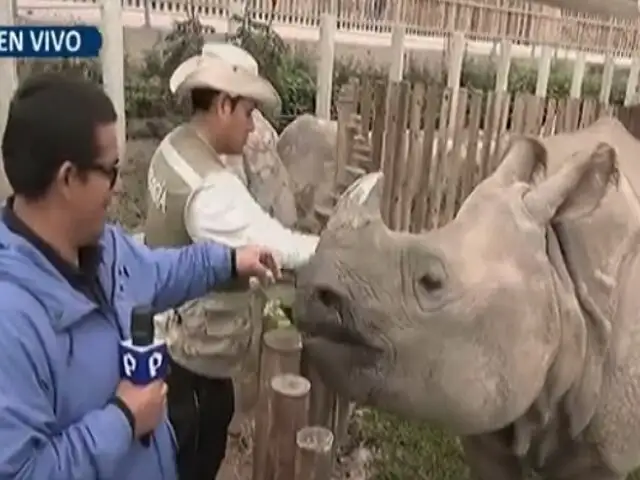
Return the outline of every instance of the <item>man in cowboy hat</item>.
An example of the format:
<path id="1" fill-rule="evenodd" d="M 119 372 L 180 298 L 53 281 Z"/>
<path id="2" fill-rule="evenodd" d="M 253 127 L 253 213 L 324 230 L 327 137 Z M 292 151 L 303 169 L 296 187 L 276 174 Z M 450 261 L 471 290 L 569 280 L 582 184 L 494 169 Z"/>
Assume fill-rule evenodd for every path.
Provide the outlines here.
<path id="1" fill-rule="evenodd" d="M 256 60 L 245 51 L 231 44 L 208 44 L 201 55 L 188 59 L 175 70 L 170 82 L 171 92 L 188 95 L 193 113 L 190 121 L 174 129 L 160 144 L 152 159 L 148 175 L 149 205 L 145 234 L 147 245 L 165 246 L 212 240 L 234 247 L 256 242 L 271 249 L 284 268 L 293 269 L 304 263 L 314 253 L 318 238 L 293 231 L 281 222 L 293 206 L 293 200 L 282 193 L 286 190 L 275 185 L 271 195 L 260 195 L 258 182 L 251 182 L 251 170 L 242 157 L 244 147 L 254 130 L 254 121 L 266 122 L 256 107 L 275 110 L 279 105 L 279 97 L 271 84 L 259 75 Z M 167 341 L 173 362 L 169 380 L 169 413 L 178 437 L 178 466 L 181 480 L 200 480 L 214 478 L 224 457 L 228 427 L 234 412 L 234 390 L 231 378 L 239 372 L 251 345 L 253 329 L 250 308 L 253 294 L 246 283 L 235 283 L 220 293 L 194 301 L 170 315 L 166 328 Z"/>

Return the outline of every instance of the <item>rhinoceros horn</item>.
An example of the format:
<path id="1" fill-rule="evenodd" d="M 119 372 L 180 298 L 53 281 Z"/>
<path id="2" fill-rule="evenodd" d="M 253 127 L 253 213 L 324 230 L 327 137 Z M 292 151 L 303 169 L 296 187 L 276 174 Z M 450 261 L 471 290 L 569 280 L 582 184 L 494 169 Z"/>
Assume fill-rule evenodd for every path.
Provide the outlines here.
<path id="1" fill-rule="evenodd" d="M 380 212 L 383 184 L 384 184 L 382 172 L 374 172 L 362 176 L 351 185 L 347 189 L 338 200 L 334 213 L 329 220 L 327 224 L 327 230 L 336 230 L 342 228 L 357 228 L 367 222 L 380 217 Z"/>
<path id="2" fill-rule="evenodd" d="M 503 157 L 491 180 L 503 186 L 508 186 L 516 182 L 530 182 L 532 178 L 537 172 L 544 171 L 546 167 L 547 152 L 543 144 L 535 138 L 523 136 L 518 136 L 512 140 Z"/>

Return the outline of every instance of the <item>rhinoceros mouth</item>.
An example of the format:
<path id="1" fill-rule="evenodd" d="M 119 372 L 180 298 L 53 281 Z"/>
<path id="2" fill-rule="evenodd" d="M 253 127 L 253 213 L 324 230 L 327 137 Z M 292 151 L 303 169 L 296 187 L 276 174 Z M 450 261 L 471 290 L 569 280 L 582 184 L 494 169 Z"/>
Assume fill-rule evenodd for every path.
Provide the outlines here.
<path id="1" fill-rule="evenodd" d="M 356 319 L 348 301 L 340 295 L 328 289 L 319 289 L 306 299 L 304 309 L 304 317 L 298 322 L 298 326 L 305 340 L 319 340 L 349 347 L 368 350 L 372 353 L 381 353 L 383 349 L 354 328 Z"/>
<path id="2" fill-rule="evenodd" d="M 307 324 L 301 328 L 302 337 L 309 340 L 314 339 L 321 339 L 332 343 L 361 348 L 366 348 L 379 353 L 383 350 L 379 347 L 374 345 L 362 335 L 350 329 L 340 325 L 336 325 L 322 322 L 324 323 L 315 323 Z"/>

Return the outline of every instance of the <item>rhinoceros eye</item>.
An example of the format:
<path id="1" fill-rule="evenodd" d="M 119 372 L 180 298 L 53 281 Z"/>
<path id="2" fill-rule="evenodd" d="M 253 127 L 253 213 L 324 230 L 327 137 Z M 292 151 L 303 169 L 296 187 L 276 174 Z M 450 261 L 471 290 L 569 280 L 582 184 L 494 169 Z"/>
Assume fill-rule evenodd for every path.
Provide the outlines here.
<path id="1" fill-rule="evenodd" d="M 420 272 L 419 283 L 420 286 L 429 293 L 433 293 L 443 288 L 446 277 L 446 273 L 444 267 L 440 261 L 431 257 L 426 268 Z"/>
<path id="2" fill-rule="evenodd" d="M 441 279 L 433 277 L 431 274 L 426 274 L 421 277 L 419 282 L 422 287 L 429 292 L 433 292 L 437 290 L 441 289 L 443 284 Z"/>

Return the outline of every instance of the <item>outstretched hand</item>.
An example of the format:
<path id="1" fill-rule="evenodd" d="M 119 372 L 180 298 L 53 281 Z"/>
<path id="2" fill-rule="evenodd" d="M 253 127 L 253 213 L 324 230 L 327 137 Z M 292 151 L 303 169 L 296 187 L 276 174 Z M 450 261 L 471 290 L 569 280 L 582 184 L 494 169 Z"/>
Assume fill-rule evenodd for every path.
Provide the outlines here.
<path id="1" fill-rule="evenodd" d="M 257 277 L 263 285 L 267 285 L 281 278 L 281 270 L 277 261 L 270 250 L 263 247 L 252 245 L 236 249 L 236 270 L 239 277 Z"/>

